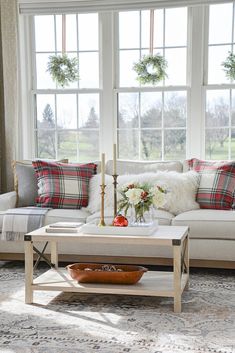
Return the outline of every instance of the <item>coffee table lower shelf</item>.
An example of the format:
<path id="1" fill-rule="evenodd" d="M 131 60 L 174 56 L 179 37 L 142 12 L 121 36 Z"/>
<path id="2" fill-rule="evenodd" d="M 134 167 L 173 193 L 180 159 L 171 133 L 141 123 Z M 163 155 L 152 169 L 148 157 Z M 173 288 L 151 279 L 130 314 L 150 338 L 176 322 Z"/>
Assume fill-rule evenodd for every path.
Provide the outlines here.
<path id="1" fill-rule="evenodd" d="M 62 268 L 51 269 L 41 275 L 34 280 L 31 287 L 33 291 L 39 290 L 46 291 L 78 292 L 83 293 L 93 293 L 114 294 L 137 295 L 155 296 L 170 297 L 174 297 L 174 283 L 173 272 L 155 271 L 149 271 L 143 275 L 141 279 L 137 284 L 133 285 L 100 284 L 86 283 L 77 283 L 77 281 L 71 279 L 66 269 Z M 187 274 L 182 274 L 181 283 L 181 293 L 182 293 L 187 283 Z"/>

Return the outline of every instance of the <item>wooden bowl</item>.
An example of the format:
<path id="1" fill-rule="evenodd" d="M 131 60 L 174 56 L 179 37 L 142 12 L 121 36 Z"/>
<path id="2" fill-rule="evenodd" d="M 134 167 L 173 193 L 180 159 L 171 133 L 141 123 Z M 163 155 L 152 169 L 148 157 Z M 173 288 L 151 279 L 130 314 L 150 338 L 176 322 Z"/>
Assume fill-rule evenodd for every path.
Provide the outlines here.
<path id="1" fill-rule="evenodd" d="M 148 271 L 145 267 L 140 266 L 128 265 L 118 265 L 102 264 L 80 263 L 74 263 L 66 267 L 71 277 L 76 280 L 80 283 L 98 283 L 121 284 L 135 284 L 140 280 L 144 273 Z M 102 270 L 102 266 L 115 266 L 116 269 L 119 269 L 123 271 L 108 271 Z M 84 270 L 88 268 L 91 270 Z M 98 269 L 101 271 L 94 271 Z"/>

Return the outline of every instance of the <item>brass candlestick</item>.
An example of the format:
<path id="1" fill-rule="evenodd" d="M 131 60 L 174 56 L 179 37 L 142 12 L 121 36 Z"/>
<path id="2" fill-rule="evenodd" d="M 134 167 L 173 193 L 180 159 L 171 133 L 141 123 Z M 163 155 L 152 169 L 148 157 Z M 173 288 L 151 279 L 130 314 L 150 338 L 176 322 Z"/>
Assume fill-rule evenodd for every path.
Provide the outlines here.
<path id="1" fill-rule="evenodd" d="M 101 190 L 101 214 L 100 221 L 98 225 L 99 226 L 104 226 L 106 225 L 104 219 L 104 203 L 105 189 L 106 185 L 102 184 L 101 186 L 100 184 Z"/>
<path id="2" fill-rule="evenodd" d="M 117 213 L 117 183 L 118 185 L 117 180 L 118 175 L 116 174 L 115 174 L 111 176 L 113 176 L 114 194 L 114 218 L 116 217 Z"/>

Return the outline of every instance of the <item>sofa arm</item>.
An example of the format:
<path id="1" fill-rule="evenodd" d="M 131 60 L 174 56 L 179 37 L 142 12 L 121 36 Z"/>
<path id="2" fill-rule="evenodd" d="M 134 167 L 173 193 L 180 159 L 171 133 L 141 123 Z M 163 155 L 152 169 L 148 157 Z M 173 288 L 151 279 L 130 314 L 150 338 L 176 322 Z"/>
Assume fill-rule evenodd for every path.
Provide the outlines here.
<path id="1" fill-rule="evenodd" d="M 11 208 L 15 208 L 16 206 L 17 197 L 17 193 L 14 191 L 6 193 L 0 195 L 0 211 L 5 211 Z"/>

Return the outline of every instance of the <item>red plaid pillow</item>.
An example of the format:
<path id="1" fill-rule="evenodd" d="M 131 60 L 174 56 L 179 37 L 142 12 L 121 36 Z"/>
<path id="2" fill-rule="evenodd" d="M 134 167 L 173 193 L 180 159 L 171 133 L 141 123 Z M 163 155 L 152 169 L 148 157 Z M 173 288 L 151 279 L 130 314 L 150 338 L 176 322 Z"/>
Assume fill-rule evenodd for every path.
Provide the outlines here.
<path id="1" fill-rule="evenodd" d="M 69 164 L 54 162 L 49 162 L 38 160 L 32 162 L 36 173 L 38 184 L 38 196 L 36 200 L 36 205 L 41 207 L 62 208 L 70 209 L 71 208 L 76 209 L 88 206 L 88 192 L 89 180 L 96 172 L 96 164 L 91 163 L 85 164 Z"/>
<path id="2" fill-rule="evenodd" d="M 205 161 L 194 158 L 187 161 L 189 168 L 196 171 L 200 174 L 200 182 L 198 190 L 196 199 L 199 204 L 201 208 L 214 209 L 220 209 L 225 210 L 232 209 L 234 202 L 235 180 L 235 162 L 231 162 Z"/>

